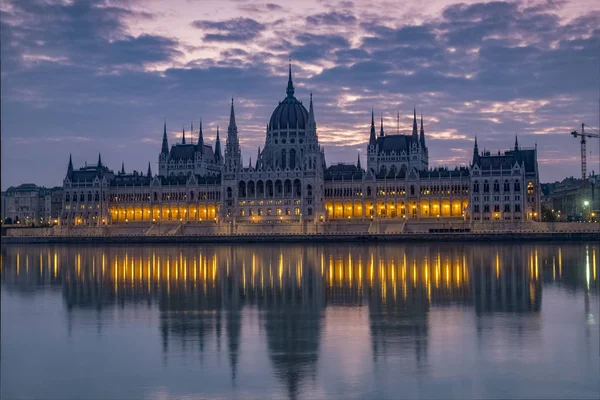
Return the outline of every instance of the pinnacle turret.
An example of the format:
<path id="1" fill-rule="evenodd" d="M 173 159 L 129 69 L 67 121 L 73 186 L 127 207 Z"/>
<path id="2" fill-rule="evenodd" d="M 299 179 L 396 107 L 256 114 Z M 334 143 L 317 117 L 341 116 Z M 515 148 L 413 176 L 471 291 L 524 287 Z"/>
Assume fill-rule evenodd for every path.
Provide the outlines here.
<path id="1" fill-rule="evenodd" d="M 204 144 L 203 137 L 202 124 L 202 120 L 200 120 L 199 131 L 199 133 L 197 145 L 197 151 L 199 151 L 202 155 L 204 152 Z"/>
<path id="2" fill-rule="evenodd" d="M 98 169 L 101 169 L 103 167 L 101 159 L 101 154 L 99 153 L 98 161 L 97 165 Z"/>
<path id="3" fill-rule="evenodd" d="M 384 135 L 383 121 L 383 117 L 381 115 L 380 128 L 380 135 L 378 136 L 383 137 L 384 137 L 385 133 Z"/>
<path id="4" fill-rule="evenodd" d="M 515 141 L 514 150 L 517 151 L 519 150 L 518 138 L 516 134 L 515 137 Z"/>
<path id="5" fill-rule="evenodd" d="M 475 164 L 479 161 L 479 155 L 478 146 L 477 137 L 475 137 L 473 153 L 473 158 L 472 162 L 473 166 Z"/>
<path id="6" fill-rule="evenodd" d="M 370 134 L 369 145 L 375 146 L 376 142 L 376 134 L 374 122 L 374 111 L 372 108 L 372 114 L 371 127 Z"/>
<path id="7" fill-rule="evenodd" d="M 417 123 L 416 112 L 416 108 L 415 106 L 414 111 L 413 128 L 412 132 L 412 136 L 415 141 L 415 143 L 418 139 L 418 132 Z"/>
<path id="8" fill-rule="evenodd" d="M 165 119 L 164 126 L 163 136 L 162 143 L 161 154 L 168 154 L 169 150 L 168 145 L 167 133 L 166 126 L 166 121 Z"/>
<path id="9" fill-rule="evenodd" d="M 360 153 L 358 153 L 357 166 L 358 170 L 359 170 L 363 169 L 361 167 L 360 157 Z"/>
<path id="10" fill-rule="evenodd" d="M 122 163 L 121 174 L 125 174 L 124 163 L 123 161 Z"/>
<path id="11" fill-rule="evenodd" d="M 421 147 L 422 147 L 424 150 L 426 146 L 425 142 L 424 129 L 423 120 L 423 116 L 421 112 L 420 130 L 420 135 L 419 139 Z"/>
<path id="12" fill-rule="evenodd" d="M 183 126 L 182 131 L 182 144 L 186 144 L 185 135 L 185 129 Z"/>
<path id="13" fill-rule="evenodd" d="M 151 166 L 150 161 L 148 164 L 147 175 L 148 177 L 152 177 Z"/>
<path id="14" fill-rule="evenodd" d="M 316 125 L 314 112 L 312 96 L 312 92 L 311 91 L 310 96 L 309 113 L 308 117 L 308 121 L 309 127 L 314 128 Z"/>
<path id="15" fill-rule="evenodd" d="M 71 177 L 73 173 L 73 168 L 72 157 L 70 153 L 69 160 L 67 174 L 68 177 Z"/>
<path id="16" fill-rule="evenodd" d="M 217 125 L 217 130 L 215 146 L 215 161 L 219 163 L 222 158 L 221 151 L 220 139 L 219 134 L 219 128 Z"/>

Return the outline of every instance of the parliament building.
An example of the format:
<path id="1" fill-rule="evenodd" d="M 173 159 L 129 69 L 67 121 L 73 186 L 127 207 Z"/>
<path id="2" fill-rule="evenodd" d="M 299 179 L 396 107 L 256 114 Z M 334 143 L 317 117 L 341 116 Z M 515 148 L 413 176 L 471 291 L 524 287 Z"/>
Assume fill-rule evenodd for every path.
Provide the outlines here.
<path id="1" fill-rule="evenodd" d="M 70 158 L 64 182 L 62 225 L 106 225 L 143 223 L 152 224 L 171 221 L 181 224 L 209 224 L 228 227 L 228 233 L 248 231 L 248 227 L 285 225 L 288 232 L 319 232 L 319 227 L 345 220 L 369 223 L 377 221 L 445 222 L 449 223 L 506 222 L 538 221 L 540 217 L 540 189 L 536 148 L 522 149 L 515 138 L 514 147 L 502 153 L 480 152 L 476 139 L 470 165 L 453 168 L 431 168 L 422 115 L 419 122 L 415 111 L 410 135 L 385 133 L 382 120 L 377 133 L 373 112 L 366 147 L 366 169 L 360 163 L 327 165 L 324 150 L 319 143 L 316 117 L 311 94 L 308 110 L 295 96 L 290 66 L 285 98 L 279 102 L 266 126 L 266 139 L 253 164 L 243 166 L 233 100 L 223 150 L 218 129 L 214 146 L 205 142 L 200 123 L 197 141 L 187 140 L 184 131 L 182 141 L 169 147 L 166 124 L 163 128 L 162 145 L 158 158 L 158 174 L 153 174 L 149 163 L 147 172 L 126 173 L 123 165 L 117 173 L 103 164 L 100 155 L 96 164 L 75 169 Z"/>

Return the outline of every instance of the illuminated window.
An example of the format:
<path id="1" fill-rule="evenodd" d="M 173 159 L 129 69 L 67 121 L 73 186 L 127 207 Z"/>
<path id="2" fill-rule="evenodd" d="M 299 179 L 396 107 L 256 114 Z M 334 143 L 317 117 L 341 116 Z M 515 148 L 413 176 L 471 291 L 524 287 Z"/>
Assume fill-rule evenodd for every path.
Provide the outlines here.
<path id="1" fill-rule="evenodd" d="M 527 193 L 529 194 L 533 194 L 533 189 L 534 191 L 533 184 L 530 180 L 530 182 L 528 182 L 527 187 Z"/>
<path id="2" fill-rule="evenodd" d="M 271 216 L 272 214 L 272 210 L 273 209 L 269 208 L 267 210 L 267 216 Z"/>
<path id="3" fill-rule="evenodd" d="M 278 208 L 276 210 L 276 215 L 280 216 L 281 214 L 281 210 L 282 209 Z"/>
<path id="4" fill-rule="evenodd" d="M 295 208 L 295 215 L 298 216 L 300 215 L 300 208 L 296 207 L 298 208 Z"/>

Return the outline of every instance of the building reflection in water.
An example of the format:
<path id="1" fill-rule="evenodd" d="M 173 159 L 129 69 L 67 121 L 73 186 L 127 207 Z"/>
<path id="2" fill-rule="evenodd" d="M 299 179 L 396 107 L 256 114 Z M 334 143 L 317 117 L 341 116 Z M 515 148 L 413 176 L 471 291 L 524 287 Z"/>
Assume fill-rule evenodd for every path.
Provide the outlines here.
<path id="1" fill-rule="evenodd" d="M 303 382 L 315 377 L 326 307 L 368 307 L 372 353 L 375 364 L 383 357 L 414 352 L 418 368 L 425 368 L 428 348 L 428 314 L 432 308 L 457 307 L 472 309 L 476 316 L 497 312 L 520 313 L 537 313 L 541 308 L 543 285 L 558 285 L 574 291 L 598 292 L 598 245 L 470 245 L 466 244 L 384 245 L 354 245 L 327 246 L 284 245 L 262 246 L 146 247 L 3 247 L 0 262 L 3 290 L 30 296 L 41 289 L 61 290 L 66 309 L 94 310 L 98 313 L 107 308 L 141 305 L 160 310 L 160 326 L 164 355 L 168 354 L 170 346 L 178 343 L 187 351 L 197 351 L 202 355 L 206 342 L 213 337 L 220 352 L 224 340 L 231 371 L 231 379 L 235 383 L 242 336 L 242 316 L 244 308 L 256 308 L 265 331 L 269 356 L 277 377 L 292 397 L 296 397 Z"/>

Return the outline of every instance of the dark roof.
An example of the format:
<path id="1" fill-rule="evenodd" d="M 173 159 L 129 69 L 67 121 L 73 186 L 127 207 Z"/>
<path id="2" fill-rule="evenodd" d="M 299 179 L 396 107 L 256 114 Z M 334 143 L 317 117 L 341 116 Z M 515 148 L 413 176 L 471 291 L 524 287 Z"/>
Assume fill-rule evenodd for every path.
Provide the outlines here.
<path id="1" fill-rule="evenodd" d="M 413 137 L 409 135 L 387 135 L 382 137 L 378 137 L 376 142 L 378 146 L 380 152 L 389 153 L 393 151 L 397 153 L 404 151 L 408 153 L 411 146 L 413 142 Z"/>
<path id="2" fill-rule="evenodd" d="M 113 178 L 110 183 L 110 186 L 149 186 L 152 179 L 146 175 L 136 174 L 125 174 L 123 175 L 118 175 Z"/>
<path id="3" fill-rule="evenodd" d="M 86 166 L 74 171 L 69 178 L 73 182 L 83 181 L 87 181 L 92 182 L 97 176 L 100 180 L 103 174 L 110 172 L 108 168 L 104 166 L 99 167 L 96 165 L 91 166 Z"/>
<path id="4" fill-rule="evenodd" d="M 497 169 L 511 169 L 516 162 L 520 164 L 524 163 L 526 172 L 536 172 L 536 149 L 525 149 L 523 150 L 519 149 L 505 152 L 504 154 L 488 155 L 483 155 L 479 156 L 479 160 L 477 163 L 482 170 Z"/>
<path id="5" fill-rule="evenodd" d="M 363 171 L 357 168 L 357 166 L 352 164 L 338 164 L 336 165 L 332 165 L 325 170 L 325 180 L 351 180 L 353 179 L 358 180 L 362 179 L 363 175 Z"/>
<path id="6" fill-rule="evenodd" d="M 174 161 L 182 160 L 186 161 L 189 160 L 194 160 L 194 155 L 196 151 L 196 145 L 192 144 L 177 144 L 171 147 L 169 156 L 171 160 L 176 160 Z"/>
<path id="7" fill-rule="evenodd" d="M 290 129 L 295 129 L 298 124 L 298 129 L 304 129 L 308 123 L 308 111 L 295 97 L 291 96 L 280 102 L 273 112 L 269 124 L 269 129 L 285 129 L 289 125 Z"/>
<path id="8" fill-rule="evenodd" d="M 203 151 L 204 156 L 210 159 L 214 159 L 214 154 L 212 146 L 210 145 L 205 144 L 204 147 L 204 153 Z"/>

